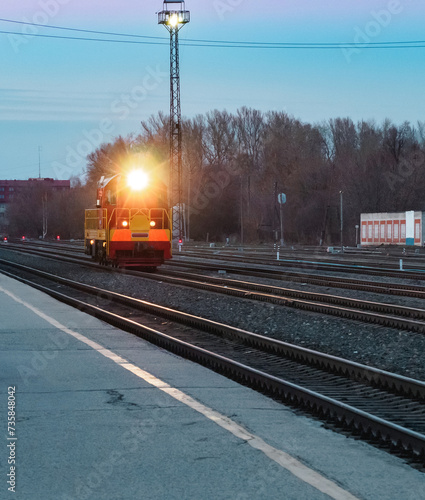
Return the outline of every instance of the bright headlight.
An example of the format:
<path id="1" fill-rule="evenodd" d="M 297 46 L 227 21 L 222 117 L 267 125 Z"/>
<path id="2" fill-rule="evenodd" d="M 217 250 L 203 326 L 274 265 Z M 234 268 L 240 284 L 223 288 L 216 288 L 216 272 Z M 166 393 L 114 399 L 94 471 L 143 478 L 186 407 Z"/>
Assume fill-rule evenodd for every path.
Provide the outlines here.
<path id="1" fill-rule="evenodd" d="M 148 176 L 145 171 L 139 170 L 134 170 L 128 174 L 127 180 L 127 184 L 130 189 L 133 190 L 137 190 L 135 191 L 141 190 L 147 187 L 148 185 L 149 180 Z"/>

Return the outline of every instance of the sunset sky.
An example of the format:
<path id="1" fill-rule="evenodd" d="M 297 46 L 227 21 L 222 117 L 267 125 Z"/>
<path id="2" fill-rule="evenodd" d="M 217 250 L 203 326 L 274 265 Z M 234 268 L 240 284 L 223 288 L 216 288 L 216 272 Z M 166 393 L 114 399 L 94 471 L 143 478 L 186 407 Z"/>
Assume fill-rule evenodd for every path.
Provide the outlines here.
<path id="1" fill-rule="evenodd" d="M 181 104 L 184 118 L 216 109 L 232 112 L 243 106 L 265 111 L 284 111 L 304 122 L 316 123 L 339 117 L 380 122 L 387 118 L 395 123 L 425 121 L 424 85 L 425 81 L 425 2 L 417 0 L 264 0 L 187 0 L 184 7 L 191 12 L 191 22 L 180 30 Z M 160 0 L 3 0 L 0 12 L 2 67 L 0 85 L 0 178 L 21 179 L 39 176 L 39 147 L 41 147 L 41 177 L 67 178 L 84 173 L 86 155 L 101 143 L 112 141 L 118 134 L 140 133 L 140 121 L 159 111 L 169 112 L 169 36 L 165 28 L 157 24 L 157 12 L 164 7 Z M 56 29 L 52 26 L 159 38 L 138 38 Z M 113 41 L 62 39 L 57 37 L 108 39 Z M 120 39 L 139 43 L 117 43 Z M 49 35 L 52 39 L 31 35 Z M 287 45 L 254 45 L 259 43 Z"/>

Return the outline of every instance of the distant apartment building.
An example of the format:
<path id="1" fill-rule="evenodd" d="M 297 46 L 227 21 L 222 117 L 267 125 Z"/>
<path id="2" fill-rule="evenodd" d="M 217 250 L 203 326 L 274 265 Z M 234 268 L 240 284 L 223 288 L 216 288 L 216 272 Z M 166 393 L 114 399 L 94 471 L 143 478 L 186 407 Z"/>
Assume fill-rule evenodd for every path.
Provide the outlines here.
<path id="1" fill-rule="evenodd" d="M 17 197 L 21 194 L 35 188 L 42 187 L 46 189 L 46 191 L 65 191 L 70 189 L 70 180 L 57 180 L 50 178 L 31 178 L 27 180 L 0 180 L 0 231 L 4 231 L 7 227 L 6 212 L 7 206 Z"/>

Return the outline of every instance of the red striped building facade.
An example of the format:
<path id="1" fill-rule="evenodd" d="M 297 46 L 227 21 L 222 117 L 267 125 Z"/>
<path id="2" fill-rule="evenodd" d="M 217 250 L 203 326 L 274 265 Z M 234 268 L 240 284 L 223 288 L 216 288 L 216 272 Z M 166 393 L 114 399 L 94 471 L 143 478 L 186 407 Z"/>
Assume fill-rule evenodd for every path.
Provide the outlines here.
<path id="1" fill-rule="evenodd" d="M 418 211 L 409 211 L 405 212 L 371 213 L 361 214 L 360 235 L 361 246 L 386 244 L 423 246 L 425 237 L 424 224 L 425 221 L 424 212 Z"/>

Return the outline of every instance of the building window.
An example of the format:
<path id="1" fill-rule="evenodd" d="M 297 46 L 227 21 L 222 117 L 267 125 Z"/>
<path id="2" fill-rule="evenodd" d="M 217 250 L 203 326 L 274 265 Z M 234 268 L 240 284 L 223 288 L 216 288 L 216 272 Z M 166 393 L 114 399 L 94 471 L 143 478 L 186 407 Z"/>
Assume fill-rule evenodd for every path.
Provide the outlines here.
<path id="1" fill-rule="evenodd" d="M 4 199 L 4 195 L 2 193 L 0 196 L 0 199 Z"/>
<path id="2" fill-rule="evenodd" d="M 0 188 L 0 191 L 4 191 L 5 189 L 2 185 Z"/>
<path id="3" fill-rule="evenodd" d="M 13 187 L 9 187 L 9 192 L 13 192 L 14 190 L 14 188 Z"/>

